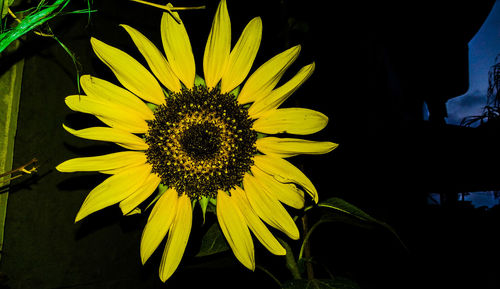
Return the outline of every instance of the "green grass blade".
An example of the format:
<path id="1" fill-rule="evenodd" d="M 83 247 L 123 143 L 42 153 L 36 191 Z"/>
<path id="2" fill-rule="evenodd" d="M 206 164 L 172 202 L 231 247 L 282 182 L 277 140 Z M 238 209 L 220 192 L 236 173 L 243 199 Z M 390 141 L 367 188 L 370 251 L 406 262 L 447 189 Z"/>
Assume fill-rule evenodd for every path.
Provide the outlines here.
<path id="1" fill-rule="evenodd" d="M 36 10 L 36 12 L 30 14 L 25 17 L 18 25 L 11 29 L 0 34 L 0 53 L 15 40 L 35 28 L 54 17 L 68 4 L 70 0 L 57 0 L 51 5 L 42 5 L 46 1 L 41 1 Z"/>

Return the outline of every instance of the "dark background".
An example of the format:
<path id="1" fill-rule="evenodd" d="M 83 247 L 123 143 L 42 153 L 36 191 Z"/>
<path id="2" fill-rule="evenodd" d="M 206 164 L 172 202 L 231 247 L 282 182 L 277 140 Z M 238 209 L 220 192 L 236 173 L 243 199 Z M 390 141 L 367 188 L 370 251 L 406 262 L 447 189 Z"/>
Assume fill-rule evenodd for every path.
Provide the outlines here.
<path id="1" fill-rule="evenodd" d="M 389 231 L 375 227 L 367 228 L 341 223 L 322 225 L 312 239 L 312 254 L 316 262 L 325 264 L 333 275 L 354 280 L 363 288 L 499 288 L 498 207 L 486 210 L 456 200 L 459 192 L 500 189 L 498 148 L 500 144 L 496 127 L 468 128 L 445 125 L 446 101 L 466 92 L 468 87 L 468 43 L 486 18 L 495 1 L 467 1 L 463 3 L 424 1 L 400 4 L 376 1 L 370 4 L 358 1 L 228 1 L 234 43 L 248 21 L 257 15 L 263 19 L 263 39 L 253 69 L 281 51 L 296 44 L 302 44 L 301 55 L 283 79 L 288 78 L 306 64 L 316 61 L 316 72 L 284 105 L 312 108 L 325 113 L 330 119 L 329 127 L 309 139 L 335 141 L 340 147 L 326 156 L 300 156 L 292 159 L 315 184 L 322 200 L 335 196 L 342 198 L 392 226 L 407 246 L 407 251 Z M 98 124 L 94 118 L 70 111 L 64 104 L 64 97 L 77 93 L 76 70 L 72 60 L 56 41 L 30 34 L 14 57 L 25 57 L 25 63 L 14 162 L 15 168 L 35 157 L 41 161 L 38 176 L 13 183 L 10 190 L 5 237 L 0 270 L 8 276 L 6 288 L 189 288 L 197 286 L 229 288 L 279 287 L 259 269 L 252 273 L 239 264 L 230 252 L 202 259 L 194 257 L 204 228 L 196 220 L 185 257 L 177 271 L 165 286 L 157 276 L 162 247 L 143 267 L 140 263 L 139 240 L 147 215 L 123 217 L 116 207 L 105 209 L 76 224 L 73 220 L 86 194 L 105 177 L 88 173 L 62 174 L 53 168 L 68 158 L 94 155 L 119 150 L 116 146 L 76 138 L 62 130 L 62 122 L 77 129 Z M 49 22 L 54 34 L 75 54 L 80 74 L 89 74 L 118 83 L 112 73 L 92 52 L 88 38 L 95 37 L 126 52 L 143 61 L 126 32 L 117 25 L 124 23 L 138 29 L 160 47 L 160 11 L 131 1 L 94 1 L 92 15 L 74 14 L 60 16 Z M 180 13 L 189 33 L 200 75 L 203 51 L 218 1 L 174 1 L 175 6 L 207 5 L 207 9 Z M 283 258 L 273 256 L 257 245 L 257 261 L 284 279 L 288 278 Z M 429 205 L 428 196 L 432 192 L 441 194 L 440 206 Z M 74 0 L 66 11 L 86 8 L 86 1 Z M 424 101 L 429 108 L 430 120 L 424 122 L 422 110 Z M 325 267 L 317 266 L 317 278 L 327 278 Z"/>

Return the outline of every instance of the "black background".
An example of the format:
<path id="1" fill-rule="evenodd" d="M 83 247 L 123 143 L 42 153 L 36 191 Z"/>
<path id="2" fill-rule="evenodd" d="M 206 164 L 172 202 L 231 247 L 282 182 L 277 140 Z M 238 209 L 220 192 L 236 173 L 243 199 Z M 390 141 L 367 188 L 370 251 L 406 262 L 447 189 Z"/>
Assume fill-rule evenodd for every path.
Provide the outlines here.
<path id="1" fill-rule="evenodd" d="M 308 139 L 335 141 L 340 147 L 326 156 L 302 156 L 291 159 L 313 180 L 323 200 L 333 196 L 341 197 L 394 227 L 409 249 L 404 249 L 394 236 L 383 228 L 364 228 L 341 223 L 322 225 L 312 240 L 312 255 L 335 275 L 355 280 L 362 288 L 499 288 L 498 207 L 487 211 L 456 202 L 457 192 L 499 189 L 498 166 L 498 132 L 488 128 L 470 129 L 444 125 L 446 100 L 466 92 L 468 85 L 467 44 L 485 20 L 494 1 L 454 3 L 423 1 L 402 4 L 349 1 L 245 1 L 229 0 L 234 44 L 247 22 L 257 15 L 263 19 L 263 39 L 253 69 L 281 51 L 296 44 L 302 44 L 302 53 L 283 79 L 287 79 L 304 65 L 316 62 L 316 72 L 284 105 L 312 108 L 325 113 L 330 119 L 329 127 Z M 140 236 L 148 214 L 123 217 L 116 206 L 103 210 L 74 225 L 73 219 L 87 193 L 105 178 L 101 175 L 87 173 L 61 174 L 53 168 L 68 158 L 94 155 L 119 150 L 116 146 L 76 138 L 62 130 L 62 122 L 76 129 L 99 124 L 93 117 L 72 112 L 64 104 L 64 97 L 78 92 L 75 66 L 63 48 L 53 40 L 30 34 L 11 59 L 25 58 L 22 92 L 13 166 L 20 165 L 35 157 L 41 161 L 38 176 L 13 183 L 10 189 L 1 271 L 9 277 L 6 288 L 193 288 L 201 285 L 210 288 L 279 288 L 263 271 L 249 272 L 229 252 L 206 258 L 194 257 L 204 230 L 196 213 L 193 230 L 183 262 L 167 284 L 161 283 L 158 277 L 161 248 L 143 267 L 140 263 L 139 248 Z M 160 11 L 131 1 L 93 1 L 94 14 L 64 14 L 48 22 L 54 33 L 74 54 L 81 74 L 89 74 L 118 83 L 113 74 L 92 52 L 89 39 L 95 37 L 128 53 L 143 63 L 141 56 L 120 24 L 127 24 L 139 30 L 160 47 Z M 207 9 L 180 13 L 189 33 L 200 75 L 203 51 L 218 1 L 190 1 L 173 2 L 177 6 L 207 5 Z M 284 280 L 290 277 L 284 268 L 284 258 L 273 256 L 257 245 L 257 261 Z M 427 197 L 431 191 L 442 195 L 442 206 L 428 206 Z M 65 12 L 86 8 L 86 1 L 73 0 Z M 422 121 L 422 107 L 424 100 L 429 108 L 431 121 Z M 322 266 L 317 266 L 317 278 L 329 277 Z"/>

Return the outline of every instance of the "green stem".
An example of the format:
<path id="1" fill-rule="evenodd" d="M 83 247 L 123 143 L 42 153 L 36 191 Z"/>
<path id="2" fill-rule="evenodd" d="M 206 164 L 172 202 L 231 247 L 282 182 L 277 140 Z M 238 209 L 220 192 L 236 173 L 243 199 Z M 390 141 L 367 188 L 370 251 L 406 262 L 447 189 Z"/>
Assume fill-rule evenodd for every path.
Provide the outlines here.
<path id="1" fill-rule="evenodd" d="M 309 239 L 313 231 L 323 222 L 319 221 L 320 222 L 316 222 L 308 231 L 305 235 L 304 238 L 299 254 L 299 260 L 304 257 L 303 256 L 306 248 L 306 245 L 309 241 Z"/>
<path id="2" fill-rule="evenodd" d="M 301 252 L 303 247 L 304 256 L 306 261 L 305 263 L 308 281 L 314 279 L 314 273 L 313 269 L 312 264 L 310 261 L 311 257 L 310 246 L 310 242 L 304 242 L 302 247 Z M 308 234 L 309 232 L 308 221 L 306 213 L 302 218 L 302 225 L 304 234 Z"/>
<path id="3" fill-rule="evenodd" d="M 289 244 L 286 242 L 280 239 L 278 239 L 282 246 L 285 248 L 286 252 L 285 259 L 286 257 L 286 265 L 288 269 L 291 273 L 294 279 L 302 279 L 298 265 L 295 259 L 291 248 Z"/>

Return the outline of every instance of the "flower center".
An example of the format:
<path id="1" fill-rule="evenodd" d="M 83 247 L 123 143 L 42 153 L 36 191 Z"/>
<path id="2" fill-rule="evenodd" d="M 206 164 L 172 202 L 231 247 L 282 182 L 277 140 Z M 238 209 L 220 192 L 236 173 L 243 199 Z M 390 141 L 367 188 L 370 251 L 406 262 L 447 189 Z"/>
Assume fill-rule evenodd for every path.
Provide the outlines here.
<path id="1" fill-rule="evenodd" d="M 182 149 L 195 160 L 203 160 L 213 158 L 220 149 L 220 144 L 221 142 L 219 129 L 211 123 L 203 122 L 195 125 L 186 129 L 180 139 L 180 144 Z"/>
<path id="2" fill-rule="evenodd" d="M 191 199 L 198 199 L 204 196 L 215 198 L 218 190 L 228 190 L 241 183 L 244 173 L 248 171 L 253 163 L 253 156 L 256 152 L 255 144 L 257 137 L 256 132 L 251 129 L 252 123 L 245 108 L 237 103 L 236 99 L 231 94 L 221 94 L 217 89 L 209 90 L 203 86 L 197 86 L 192 89 L 184 89 L 180 92 L 171 94 L 167 99 L 166 104 L 158 106 L 154 113 L 154 119 L 148 122 L 149 129 L 145 136 L 146 141 L 150 147 L 146 150 L 147 161 L 152 165 L 152 171 L 160 177 L 162 184 L 176 189 L 179 194 L 186 193 Z"/>

